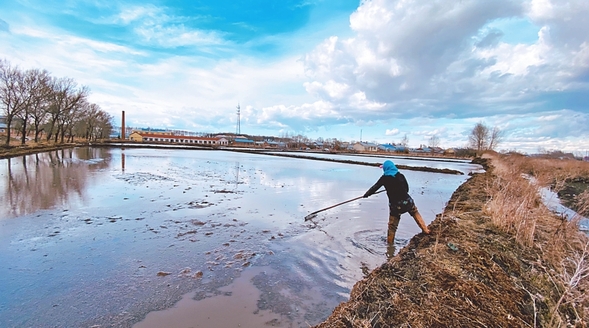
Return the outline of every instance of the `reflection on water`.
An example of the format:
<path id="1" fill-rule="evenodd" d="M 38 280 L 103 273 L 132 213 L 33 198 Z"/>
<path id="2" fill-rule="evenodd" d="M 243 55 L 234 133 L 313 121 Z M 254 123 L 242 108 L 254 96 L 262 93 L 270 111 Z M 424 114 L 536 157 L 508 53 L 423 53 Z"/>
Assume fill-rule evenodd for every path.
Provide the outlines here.
<path id="1" fill-rule="evenodd" d="M 0 165 L 4 164 L 0 178 L 0 201 L 3 205 L 0 209 L 0 218 L 14 217 L 29 214 L 39 210 L 52 208 L 58 205 L 66 205 L 78 201 L 82 201 L 86 196 L 86 185 L 91 177 L 89 172 L 109 167 L 110 156 L 109 151 L 103 148 L 85 148 L 66 149 L 20 157 L 0 161 Z"/>
<path id="2" fill-rule="evenodd" d="M 353 202 L 322 212 L 312 221 L 303 221 L 308 213 L 362 195 L 382 174 L 382 169 L 366 166 L 220 151 L 198 150 L 78 148 L 0 161 L 0 214 L 0 326 L 108 326 L 129 327 L 145 318 L 152 311 L 169 308 L 188 294 L 198 300 L 222 300 L 227 286 L 254 286 L 260 291 L 257 308 L 276 320 L 272 325 L 284 327 L 306 327 L 324 320 L 338 303 L 345 301 L 353 284 L 363 276 L 363 270 L 380 265 L 388 257 L 385 239 L 388 211 L 386 196 L 382 194 Z M 411 193 L 427 223 L 442 210 L 454 190 L 469 177 L 410 171 L 406 171 Z M 397 234 L 397 251 L 419 230 L 409 215 L 402 217 Z M 253 277 L 243 284 L 232 285 L 245 271 L 265 266 L 264 273 L 254 270 Z M 260 318 L 252 314 L 249 323 L 259 322 Z M 185 300 L 182 305 L 196 303 Z"/>

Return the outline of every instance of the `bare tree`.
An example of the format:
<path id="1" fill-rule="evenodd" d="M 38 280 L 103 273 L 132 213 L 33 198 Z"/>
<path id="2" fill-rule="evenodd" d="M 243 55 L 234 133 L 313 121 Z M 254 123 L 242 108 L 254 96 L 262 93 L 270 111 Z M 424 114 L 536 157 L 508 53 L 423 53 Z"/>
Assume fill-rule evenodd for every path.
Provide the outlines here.
<path id="1" fill-rule="evenodd" d="M 30 117 L 32 128 L 34 131 L 34 141 L 38 143 L 40 134 L 43 129 L 43 125 L 46 123 L 50 105 L 51 95 L 53 91 L 51 84 L 51 78 L 48 72 L 42 71 L 39 76 L 39 87 L 33 101 L 30 113 Z"/>
<path id="2" fill-rule="evenodd" d="M 75 117 L 75 112 L 81 102 L 85 100 L 89 91 L 87 87 L 83 86 L 79 88 L 77 84 L 73 79 L 67 78 L 61 78 L 53 80 L 53 93 L 52 102 L 50 109 L 49 131 L 47 135 L 47 140 L 49 140 L 53 137 L 55 142 L 57 142 L 61 136 L 61 142 L 65 141 L 66 128 L 69 128 L 73 122 Z"/>
<path id="3" fill-rule="evenodd" d="M 503 131 L 501 131 L 498 127 L 494 127 L 491 132 L 490 135 L 489 144 L 488 148 L 492 150 L 494 150 L 497 146 L 501 140 L 503 136 Z"/>
<path id="4" fill-rule="evenodd" d="M 488 143 L 489 132 L 489 128 L 481 122 L 478 122 L 472 130 L 469 136 L 469 146 L 474 149 L 479 153 L 487 149 Z"/>
<path id="5" fill-rule="evenodd" d="M 98 119 L 97 119 L 100 109 L 98 105 L 85 102 L 82 109 L 81 108 L 82 117 L 75 125 L 73 133 L 78 136 L 84 137 L 87 141 L 91 141 L 93 137 L 93 130 L 96 128 Z"/>
<path id="6" fill-rule="evenodd" d="M 497 127 L 490 128 L 481 122 L 478 122 L 475 126 L 471 131 L 469 138 L 469 147 L 476 150 L 477 153 L 479 154 L 486 150 L 492 150 L 496 148 L 500 141 L 503 135 L 502 131 Z"/>
<path id="7" fill-rule="evenodd" d="M 401 140 L 400 143 L 403 147 L 407 147 L 409 143 L 409 140 L 407 134 L 405 134 Z"/>
<path id="8" fill-rule="evenodd" d="M 108 137 L 112 131 L 113 124 L 112 123 L 112 116 L 101 110 L 99 105 L 82 101 L 75 115 L 76 118 L 70 126 L 68 140 L 73 140 L 74 136 L 83 138 L 89 141 L 94 141 L 98 139 L 102 139 Z"/>
<path id="9" fill-rule="evenodd" d="M 5 116 L 7 127 L 6 147 L 10 145 L 11 128 L 19 130 L 21 137 L 21 143 L 25 143 L 27 135 L 34 130 L 36 143 L 43 128 L 47 134 L 47 142 L 54 137 L 56 143 L 60 137 L 62 144 L 67 136 L 69 142 L 76 136 L 84 136 L 88 138 L 107 137 L 112 131 L 112 117 L 100 109 L 97 105 L 88 103 L 87 98 L 89 91 L 88 87 L 78 85 L 72 78 L 52 78 L 46 70 L 33 69 L 23 72 L 5 60 L 0 60 L 0 110 Z"/>
<path id="10" fill-rule="evenodd" d="M 23 100 L 19 93 L 19 89 L 21 88 L 22 80 L 22 73 L 18 68 L 11 65 L 3 59 L 0 63 L 0 100 L 2 104 L 2 109 L 5 117 L 7 128 L 7 136 L 5 144 L 8 147 L 10 143 L 11 130 L 11 126 L 14 119 L 23 108 Z"/>
<path id="11" fill-rule="evenodd" d="M 51 96 L 51 101 L 49 109 L 49 117 L 46 128 L 46 137 L 47 141 L 51 140 L 54 134 L 58 135 L 57 134 L 56 128 L 58 120 L 61 114 L 62 109 L 64 106 L 65 98 L 68 91 L 72 87 L 69 85 L 73 84 L 73 80 L 69 79 L 63 79 L 53 78 L 51 82 L 52 91 Z"/>
<path id="12" fill-rule="evenodd" d="M 113 117 L 109 114 L 102 110 L 99 110 L 97 117 L 97 123 L 96 128 L 93 129 L 93 135 L 94 139 L 104 139 L 108 137 L 111 133 L 113 129 Z"/>
<path id="13" fill-rule="evenodd" d="M 23 100 L 23 108 L 18 114 L 21 132 L 21 144 L 26 144 L 27 129 L 32 120 L 37 119 L 41 111 L 45 110 L 46 102 L 49 91 L 47 85 L 50 78 L 47 71 L 43 71 L 36 69 L 32 69 L 24 72 L 22 78 L 23 79 L 19 91 Z"/>

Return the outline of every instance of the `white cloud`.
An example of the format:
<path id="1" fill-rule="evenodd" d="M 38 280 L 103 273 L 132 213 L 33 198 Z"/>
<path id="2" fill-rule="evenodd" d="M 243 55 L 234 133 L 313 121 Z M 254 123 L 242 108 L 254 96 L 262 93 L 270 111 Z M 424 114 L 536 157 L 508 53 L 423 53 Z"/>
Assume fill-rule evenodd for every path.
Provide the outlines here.
<path id="1" fill-rule="evenodd" d="M 335 100 L 340 100 L 344 98 L 348 95 L 349 91 L 349 86 L 343 83 L 338 83 L 334 81 L 330 80 L 325 83 L 314 81 L 310 83 L 305 81 L 304 86 L 308 93 L 314 96 L 319 97 L 327 96 L 328 97 Z"/>
<path id="2" fill-rule="evenodd" d="M 218 33 L 213 31 L 195 30 L 187 29 L 184 25 L 168 26 L 166 27 L 157 25 L 153 26 L 149 25 L 145 26 L 146 25 L 135 28 L 136 34 L 142 38 L 147 44 L 155 44 L 163 47 L 170 48 L 185 46 L 214 45 L 223 45 L 228 43 Z"/>
<path id="3" fill-rule="evenodd" d="M 537 118 L 538 121 L 554 121 L 562 117 L 559 115 L 542 115 Z"/>
<path id="4" fill-rule="evenodd" d="M 544 65 L 548 59 L 544 55 L 550 51 L 550 46 L 545 43 L 545 37 L 546 27 L 539 32 L 539 42 L 531 45 L 521 44 L 513 45 L 501 43 L 495 47 L 481 49 L 475 52 L 482 59 L 495 61 L 495 64 L 487 67 L 481 71 L 481 75 L 489 77 L 494 74 L 510 74 L 516 76 L 524 76 L 530 73 L 529 68 L 536 66 Z"/>
<path id="5" fill-rule="evenodd" d="M 168 14 L 164 8 L 148 4 L 143 6 L 135 6 L 123 8 L 118 15 L 110 19 L 111 22 L 123 25 L 133 26 L 134 31 L 141 41 L 147 44 L 168 48 L 172 48 L 184 46 L 223 45 L 229 44 L 223 37 L 223 34 L 217 31 L 207 30 L 201 30 L 187 27 L 184 23 L 189 19 L 185 17 L 179 17 Z M 198 17 L 191 17 L 192 21 Z"/>
<path id="6" fill-rule="evenodd" d="M 146 5 L 144 6 L 135 6 L 123 8 L 117 16 L 113 20 L 120 23 L 125 24 L 129 24 L 136 21 L 144 20 L 148 20 L 150 25 L 154 25 L 161 24 L 169 20 L 169 16 L 166 15 L 163 10 L 153 5 Z"/>
<path id="7" fill-rule="evenodd" d="M 384 105 L 372 114 L 382 117 L 385 112 L 396 115 L 440 115 L 466 117 L 502 111 L 511 112 L 515 108 L 538 111 L 555 109 L 541 106 L 544 102 L 534 100 L 545 92 L 563 91 L 575 83 L 571 81 L 580 67 L 586 71 L 589 57 L 587 48 L 589 37 L 578 30 L 567 39 L 576 41 L 565 46 L 554 41 L 564 26 L 579 25 L 562 19 L 568 15 L 581 16 L 578 12 L 563 12 L 568 8 L 589 15 L 586 3 L 580 0 L 569 6 L 559 6 L 559 20 L 545 14 L 552 5 L 548 2 L 532 4 L 535 15 L 529 14 L 540 26 L 537 42 L 532 44 L 508 44 L 499 41 L 502 34 L 510 32 L 486 28 L 487 23 L 496 19 L 525 16 L 530 10 L 520 2 L 507 0 L 490 2 L 464 1 L 455 2 L 437 1 L 419 2 L 374 0 L 365 2 L 350 16 L 350 25 L 356 35 L 347 39 L 332 37 L 326 40 L 305 57 L 306 74 L 311 80 L 307 85 L 345 84 L 349 93 L 365 95 L 365 100 Z M 314 92 L 314 95 L 328 101 L 341 102 L 340 94 Z M 351 98 L 348 106 L 342 106 L 343 111 L 354 111 Z M 489 40 L 483 44 L 479 41 L 485 37 Z M 472 109 L 455 111 L 455 107 Z"/>
<path id="8" fill-rule="evenodd" d="M 534 19 L 548 19 L 552 18 L 554 13 L 554 9 L 552 5 L 551 0 L 533 0 L 528 3 L 529 16 Z"/>
<path id="9" fill-rule="evenodd" d="M 385 135 L 390 136 L 394 136 L 399 134 L 399 129 L 395 129 L 397 128 L 393 129 L 388 129 L 385 131 Z"/>

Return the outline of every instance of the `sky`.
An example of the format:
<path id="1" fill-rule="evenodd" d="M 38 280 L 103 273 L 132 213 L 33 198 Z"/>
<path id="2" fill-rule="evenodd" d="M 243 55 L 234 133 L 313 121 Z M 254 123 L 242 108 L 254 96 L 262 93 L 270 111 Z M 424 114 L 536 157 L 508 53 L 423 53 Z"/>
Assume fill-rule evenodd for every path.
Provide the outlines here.
<path id="1" fill-rule="evenodd" d="M 240 133 L 281 137 L 301 134 L 312 139 L 318 138 L 398 144 L 406 135 L 411 147 L 428 144 L 434 135 L 442 148 L 466 147 L 471 129 L 478 123 L 501 129 L 503 136 L 497 150 L 512 150 L 527 153 L 558 150 L 584 155 L 589 151 L 589 18 L 589 0 L 492 0 L 430 0 L 426 1 L 392 0 L 353 1 L 349 0 L 158 0 L 13 0 L 0 2 L 0 58 L 22 69 L 43 68 L 56 77 L 68 77 L 91 89 L 89 100 L 113 116 L 115 125 L 121 125 L 121 114 L 124 110 L 127 126 L 182 130 L 211 133 L 237 132 L 237 105 L 240 109 Z"/>

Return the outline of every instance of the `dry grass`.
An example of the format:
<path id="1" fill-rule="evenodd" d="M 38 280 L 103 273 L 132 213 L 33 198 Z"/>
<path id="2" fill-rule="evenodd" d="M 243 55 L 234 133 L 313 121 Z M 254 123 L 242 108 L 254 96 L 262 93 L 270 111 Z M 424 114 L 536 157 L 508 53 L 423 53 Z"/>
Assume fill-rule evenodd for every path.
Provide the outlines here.
<path id="1" fill-rule="evenodd" d="M 553 191 L 557 192 L 566 186 L 569 181 L 578 177 L 589 177 L 589 163 L 567 160 L 553 160 L 491 154 L 489 155 L 495 168 L 494 172 L 496 177 L 489 185 L 488 192 L 491 198 L 485 207 L 485 212 L 489 214 L 493 223 L 501 230 L 513 235 L 518 242 L 527 247 L 540 249 L 542 268 L 555 288 L 546 296 L 551 297 L 553 302 L 549 302 L 550 311 L 548 327 L 559 327 L 570 323 L 586 325 L 589 315 L 587 309 L 589 299 L 585 292 L 589 287 L 589 239 L 586 234 L 579 232 L 579 216 L 569 219 L 556 216 L 542 204 L 539 187 L 551 187 Z M 585 191 L 575 199 L 577 210 L 581 213 L 586 213 L 589 206 L 589 191 Z M 532 176 L 533 180 L 523 178 L 528 174 Z"/>
<path id="2" fill-rule="evenodd" d="M 538 206 L 539 198 L 537 185 L 532 183 L 520 176 L 516 175 L 505 175 L 497 172 L 497 178 L 490 183 L 487 187 L 487 191 L 491 197 L 484 209 L 484 213 L 489 215 L 493 223 L 502 230 L 508 233 L 513 234 L 516 240 L 526 246 L 531 246 L 534 241 L 534 235 L 538 218 L 550 215 L 545 207 Z"/>

